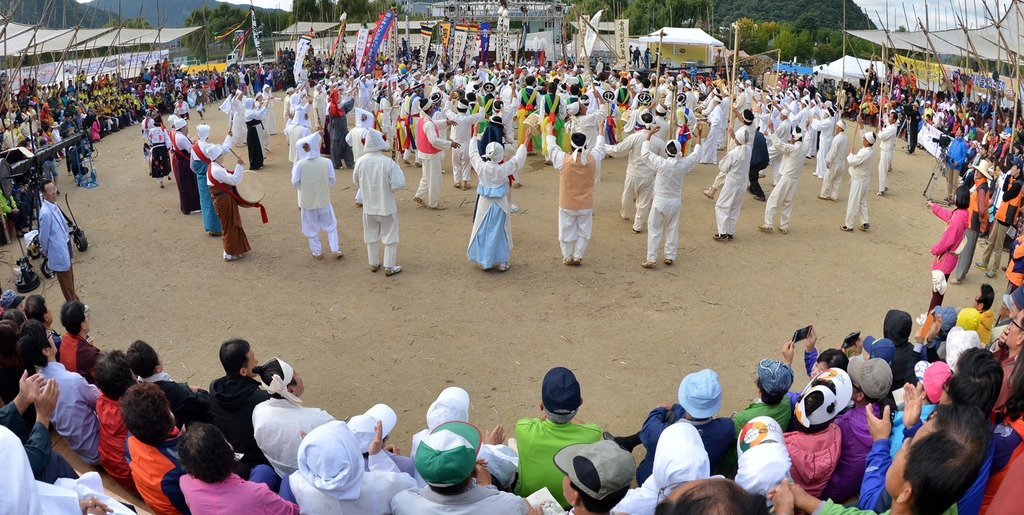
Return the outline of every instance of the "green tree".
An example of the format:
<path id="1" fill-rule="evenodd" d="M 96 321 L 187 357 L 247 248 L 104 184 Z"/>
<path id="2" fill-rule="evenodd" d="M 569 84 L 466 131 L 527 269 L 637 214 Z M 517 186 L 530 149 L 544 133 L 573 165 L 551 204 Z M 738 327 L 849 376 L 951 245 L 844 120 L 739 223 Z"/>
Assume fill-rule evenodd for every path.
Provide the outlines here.
<path id="1" fill-rule="evenodd" d="M 804 30 L 797 35 L 797 42 L 795 51 L 795 55 L 800 63 L 808 63 L 814 56 L 814 42 L 812 34 L 808 31 Z"/>
<path id="2" fill-rule="evenodd" d="M 809 32 L 813 41 L 817 41 L 816 37 L 819 25 L 818 24 L 818 16 L 817 12 L 806 12 L 798 18 L 794 24 L 794 30 L 798 33 L 805 31 Z"/>
<path id="3" fill-rule="evenodd" d="M 797 35 L 787 26 L 783 24 L 774 39 L 774 48 L 780 49 L 780 57 L 782 61 L 789 61 L 796 55 L 797 47 Z"/>
<path id="4" fill-rule="evenodd" d="M 143 16 L 132 18 L 126 18 L 122 20 L 123 26 L 124 28 L 139 29 L 150 29 L 154 28 Z M 112 20 L 106 24 L 105 27 L 117 27 L 120 25 L 117 20 Z"/>

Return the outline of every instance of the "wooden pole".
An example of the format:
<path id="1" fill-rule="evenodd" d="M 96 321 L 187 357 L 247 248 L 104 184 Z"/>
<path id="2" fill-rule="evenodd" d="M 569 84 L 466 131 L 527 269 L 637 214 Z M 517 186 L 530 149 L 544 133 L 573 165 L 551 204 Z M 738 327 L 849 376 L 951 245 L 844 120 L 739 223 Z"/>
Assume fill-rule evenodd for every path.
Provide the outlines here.
<path id="1" fill-rule="evenodd" d="M 1016 17 L 1017 40 L 1014 67 L 1016 71 L 1016 84 L 1014 87 L 1014 107 L 1013 122 L 1011 128 L 1011 148 L 1017 141 L 1017 126 L 1021 99 L 1019 98 L 1020 94 L 1021 67 L 1020 62 L 1020 11 L 1019 2 L 1014 2 Z"/>
<path id="2" fill-rule="evenodd" d="M 737 68 L 738 68 L 738 59 L 740 32 L 739 24 L 733 23 L 733 28 L 735 33 L 734 38 L 734 44 L 732 58 L 732 73 L 729 82 L 729 92 L 730 106 L 727 121 L 727 129 L 732 129 L 733 115 L 736 109 L 735 100 Z"/>

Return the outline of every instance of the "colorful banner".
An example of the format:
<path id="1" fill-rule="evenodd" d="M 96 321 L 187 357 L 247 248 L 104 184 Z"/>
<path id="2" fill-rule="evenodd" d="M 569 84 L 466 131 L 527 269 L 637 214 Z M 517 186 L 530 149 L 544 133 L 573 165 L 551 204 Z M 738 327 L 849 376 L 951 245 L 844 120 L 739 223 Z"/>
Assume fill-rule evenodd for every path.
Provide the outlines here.
<path id="1" fill-rule="evenodd" d="M 338 34 L 332 46 L 330 55 L 331 59 L 339 63 L 341 59 L 341 54 L 344 54 L 345 49 L 343 44 L 339 45 L 344 39 L 345 32 L 346 28 L 347 12 L 342 14 Z M 341 47 L 341 53 L 338 52 L 339 46 Z"/>
<path id="2" fill-rule="evenodd" d="M 462 60 L 467 41 L 469 26 L 468 24 L 456 24 L 454 29 L 453 46 L 451 64 L 451 68 L 459 67 Z"/>
<path id="3" fill-rule="evenodd" d="M 441 59 L 443 69 L 447 69 L 447 61 L 449 44 L 451 43 L 451 31 L 452 27 L 450 22 L 441 22 L 440 25 Z"/>
<path id="4" fill-rule="evenodd" d="M 591 19 L 583 40 L 583 54 L 589 57 L 592 53 L 598 37 L 598 33 L 597 30 L 599 26 L 600 20 L 604 10 L 602 9 L 597 12 Z"/>
<path id="5" fill-rule="evenodd" d="M 358 30 L 356 43 L 354 48 L 356 53 L 356 58 L 355 67 L 359 68 L 363 61 L 368 40 L 369 30 L 370 29 L 364 28 Z"/>
<path id="6" fill-rule="evenodd" d="M 243 20 L 234 26 L 227 29 L 222 33 L 218 35 L 215 34 L 213 38 L 214 42 L 218 42 L 230 36 L 243 25 L 247 21 L 243 19 Z"/>
<path id="7" fill-rule="evenodd" d="M 65 74 L 72 75 L 83 73 L 90 77 L 113 72 L 119 69 L 124 73 L 130 73 L 131 70 L 153 64 L 159 63 L 168 56 L 168 50 L 163 50 L 144 53 L 123 54 L 102 58 L 88 60 L 79 64 L 71 63 L 65 63 L 63 67 Z M 18 71 L 7 71 L 8 76 L 13 77 L 20 75 L 37 78 L 42 83 L 46 83 L 44 75 L 51 66 L 55 67 L 57 63 L 51 63 L 33 67 L 22 68 Z M 38 70 L 38 75 L 34 70 Z"/>
<path id="8" fill-rule="evenodd" d="M 425 69 L 431 45 L 433 33 L 433 29 L 436 25 L 436 22 L 423 22 L 421 25 L 421 35 L 420 58 L 420 68 Z"/>
<path id="9" fill-rule="evenodd" d="M 943 70 L 941 65 L 936 63 L 930 63 L 923 61 L 904 57 L 898 54 L 894 56 L 896 65 L 909 71 L 908 72 L 919 80 L 929 81 L 935 83 L 940 83 L 943 79 Z"/>
<path id="10" fill-rule="evenodd" d="M 384 16 L 383 20 L 379 23 L 373 38 L 366 61 L 365 72 L 368 73 L 372 72 L 376 61 L 377 54 L 384 39 L 389 33 L 392 24 L 397 16 L 396 10 L 389 10 Z"/>
<path id="11" fill-rule="evenodd" d="M 309 50 L 314 33 L 311 27 L 310 31 L 300 37 L 296 43 L 295 60 L 293 69 L 293 73 L 297 86 L 306 81 L 308 74 L 303 67 L 305 57 Z"/>
<path id="12" fill-rule="evenodd" d="M 487 62 L 487 58 L 489 50 L 490 36 L 490 32 L 491 26 L 490 22 L 482 22 L 480 25 L 480 57 L 479 61 L 482 63 Z"/>
<path id="13" fill-rule="evenodd" d="M 258 25 L 254 8 L 250 8 L 250 12 L 252 21 L 252 29 L 251 29 L 258 62 L 261 64 L 263 63 L 263 55 L 260 41 L 261 33 L 262 35 L 261 27 Z"/>
<path id="14" fill-rule="evenodd" d="M 511 44 L 509 30 L 510 19 L 507 15 L 507 11 L 503 11 L 502 16 L 498 19 L 497 36 L 495 50 L 495 62 L 498 63 L 508 64 L 510 60 L 510 48 Z"/>
<path id="15" fill-rule="evenodd" d="M 623 69 L 627 69 L 629 62 L 629 46 L 628 42 L 629 34 L 629 19 L 618 19 L 614 21 L 615 27 L 615 46 L 618 57 L 617 64 Z"/>

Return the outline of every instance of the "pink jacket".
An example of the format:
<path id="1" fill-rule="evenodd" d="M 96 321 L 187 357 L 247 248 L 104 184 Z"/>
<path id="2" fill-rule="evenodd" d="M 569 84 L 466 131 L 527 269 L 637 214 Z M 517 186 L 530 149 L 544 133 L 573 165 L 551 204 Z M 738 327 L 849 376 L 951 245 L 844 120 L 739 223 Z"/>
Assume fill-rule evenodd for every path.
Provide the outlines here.
<path id="1" fill-rule="evenodd" d="M 100 126 L 98 122 L 99 121 L 95 121 L 90 128 L 90 134 L 91 140 L 95 142 L 100 140 Z"/>
<path id="2" fill-rule="evenodd" d="M 939 218 L 947 222 L 947 226 L 940 239 L 931 249 L 931 253 L 935 258 L 932 265 L 931 270 L 939 270 L 948 275 L 952 273 L 959 258 L 951 253 L 960 243 L 969 224 L 969 212 L 965 209 L 948 210 L 933 203 L 932 212 Z"/>
<path id="3" fill-rule="evenodd" d="M 233 473 L 221 483 L 209 484 L 201 481 L 185 473 L 179 480 L 180 486 L 190 510 L 193 514 L 224 515 L 237 513 L 275 515 L 299 515 L 300 511 L 297 505 L 281 498 L 264 484 L 246 481 Z"/>
<path id="4" fill-rule="evenodd" d="M 819 497 L 830 479 L 838 461 L 840 453 L 842 435 L 840 429 L 834 424 L 830 424 L 827 428 L 817 433 L 811 434 L 796 431 L 785 433 L 785 445 L 792 461 L 791 476 L 794 482 L 800 486 L 809 494 L 815 497 Z"/>

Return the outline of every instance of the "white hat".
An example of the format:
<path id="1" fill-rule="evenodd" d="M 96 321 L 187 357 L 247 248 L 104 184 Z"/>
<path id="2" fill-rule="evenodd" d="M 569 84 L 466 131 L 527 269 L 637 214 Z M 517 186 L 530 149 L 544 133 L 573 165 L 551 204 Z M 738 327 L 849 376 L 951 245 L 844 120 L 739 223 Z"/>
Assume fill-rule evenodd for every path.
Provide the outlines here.
<path id="1" fill-rule="evenodd" d="M 376 435 L 376 423 L 381 421 L 382 429 L 382 438 L 386 438 L 393 429 L 397 423 L 397 416 L 393 409 L 385 404 L 376 404 L 363 414 L 354 416 L 349 419 L 348 424 L 354 435 L 359 446 L 360 452 L 367 453 Z"/>
<path id="2" fill-rule="evenodd" d="M 174 121 L 173 126 L 174 130 L 179 130 L 187 126 L 187 120 L 186 120 L 182 118 L 179 118 Z"/>
<path id="3" fill-rule="evenodd" d="M 166 125 L 173 127 L 179 118 L 176 115 L 172 114 L 167 117 Z"/>
<path id="4" fill-rule="evenodd" d="M 368 129 L 373 128 L 374 121 L 372 113 L 366 110 L 357 107 L 353 109 L 355 117 L 355 127 Z"/>
<path id="5" fill-rule="evenodd" d="M 307 104 L 303 106 L 294 107 L 293 113 L 292 123 L 303 126 L 308 127 L 311 125 L 309 118 L 309 111 L 311 106 Z"/>
<path id="6" fill-rule="evenodd" d="M 504 155 L 504 146 L 499 142 L 493 141 L 488 143 L 486 147 L 484 157 L 487 157 L 491 162 L 498 163 L 503 159 Z"/>
<path id="7" fill-rule="evenodd" d="M 863 137 L 869 144 L 869 145 L 873 145 L 874 144 L 876 140 L 876 136 L 874 132 L 866 132 Z"/>
<path id="8" fill-rule="evenodd" d="M 381 132 L 370 129 L 365 137 L 366 141 L 364 145 L 364 152 L 377 151 L 382 151 L 389 148 L 386 142 L 384 140 Z"/>
<path id="9" fill-rule="evenodd" d="M 321 136 L 319 132 L 314 132 L 309 135 L 297 140 L 295 145 L 298 156 L 300 160 L 306 160 L 315 159 L 320 156 L 320 150 Z M 310 146 L 308 151 L 303 149 L 306 145 Z"/>
<path id="10" fill-rule="evenodd" d="M 210 161 L 214 161 L 223 154 L 227 152 L 225 148 L 219 145 L 212 145 L 207 149 L 203 149 L 207 157 Z"/>
<path id="11" fill-rule="evenodd" d="M 499 488 L 504 488 L 509 486 L 511 481 L 518 469 L 519 457 L 514 450 L 505 445 L 482 444 L 477 458 L 486 460 L 488 464 L 487 469 L 500 483 Z"/>
<path id="12" fill-rule="evenodd" d="M 468 422 L 470 402 L 469 394 L 463 389 L 458 387 L 448 387 L 442 391 L 428 409 L 426 419 L 428 427 L 432 432 L 439 425 L 445 422 L 454 421 L 463 421 Z"/>
<path id="13" fill-rule="evenodd" d="M 302 478 L 319 491 L 336 500 L 354 500 L 359 498 L 361 491 L 361 480 L 364 473 L 364 460 L 353 432 L 344 422 L 331 421 L 312 430 L 304 437 L 299 445 L 297 455 L 298 473 Z"/>
<path id="14" fill-rule="evenodd" d="M 202 124 L 197 126 L 196 131 L 199 141 L 206 142 L 209 137 L 211 129 L 209 125 Z"/>
<path id="15" fill-rule="evenodd" d="M 748 492 L 763 496 L 789 476 L 791 468 L 791 458 L 783 442 L 773 443 L 755 446 L 739 457 L 737 474 L 734 480 Z"/>

